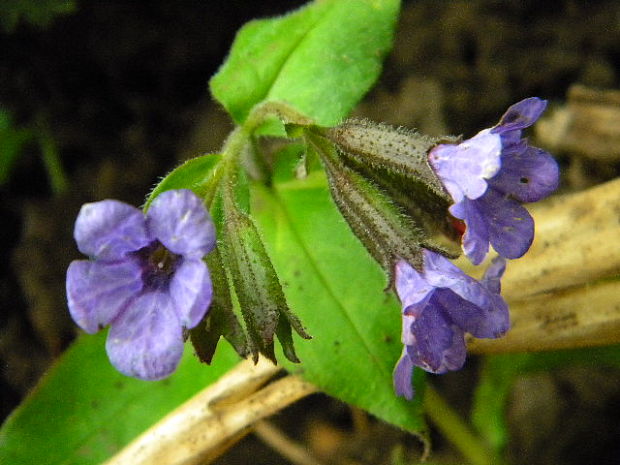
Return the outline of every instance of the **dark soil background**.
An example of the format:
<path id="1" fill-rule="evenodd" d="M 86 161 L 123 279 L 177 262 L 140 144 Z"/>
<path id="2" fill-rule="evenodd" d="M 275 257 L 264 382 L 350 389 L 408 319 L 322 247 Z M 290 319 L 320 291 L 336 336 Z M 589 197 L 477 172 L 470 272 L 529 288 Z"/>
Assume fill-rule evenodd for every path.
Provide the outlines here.
<path id="1" fill-rule="evenodd" d="M 82 203 L 113 197 L 138 206 L 158 179 L 185 158 L 218 149 L 231 126 L 225 114 L 209 96 L 207 82 L 226 56 L 237 29 L 249 19 L 283 13 L 305 2 L 285 0 L 231 0 L 225 1 L 79 2 L 76 13 L 58 17 L 45 29 L 21 22 L 13 33 L 0 33 L 0 104 L 11 112 L 18 126 L 33 127 L 44 120 L 56 144 L 70 185 L 66 193 L 54 194 L 36 145 L 29 146 L 16 165 L 8 183 L 0 187 L 0 418 L 4 418 L 28 392 L 52 361 L 60 355 L 77 333 L 65 307 L 64 278 L 69 261 L 80 257 L 72 238 L 73 222 Z M 615 1 L 501 1 L 485 0 L 444 2 L 422 0 L 405 2 L 395 46 L 377 86 L 355 112 L 359 115 L 419 129 L 430 134 L 462 133 L 469 136 L 493 124 L 509 105 L 529 95 L 549 99 L 552 106 L 564 103 L 569 87 L 577 83 L 597 88 L 618 89 L 620 76 L 620 4 Z M 525 379 L 515 388 L 509 414 L 513 436 L 509 449 L 515 463 L 543 464 L 620 463 L 618 414 L 620 402 L 619 373 L 588 371 L 544 374 Z M 419 444 L 412 438 L 324 396 L 313 396 L 279 415 L 273 422 L 310 448 L 324 463 L 401 463 L 400 459 L 419 454 Z M 592 184 L 618 176 L 618 163 L 576 163 L 569 153 L 555 153 L 566 173 L 579 169 L 579 177 L 564 177 L 562 190 L 578 189 L 574 178 Z M 473 357 L 464 371 L 433 379 L 446 397 L 466 415 L 477 366 Z M 253 435 L 248 437 L 220 459 L 220 463 L 289 463 Z M 459 462 L 447 443 L 436 436 L 433 462 Z"/>

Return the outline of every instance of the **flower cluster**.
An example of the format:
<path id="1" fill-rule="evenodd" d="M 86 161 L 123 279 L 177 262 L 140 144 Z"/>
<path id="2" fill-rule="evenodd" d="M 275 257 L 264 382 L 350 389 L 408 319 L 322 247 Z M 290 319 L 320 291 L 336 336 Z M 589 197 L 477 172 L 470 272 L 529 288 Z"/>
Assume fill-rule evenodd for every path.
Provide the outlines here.
<path id="1" fill-rule="evenodd" d="M 174 371 L 180 360 L 183 349 L 183 328 L 191 328 L 197 325 L 206 313 L 212 299 L 212 285 L 209 272 L 202 258 L 215 247 L 215 231 L 213 223 L 201 200 L 189 190 L 166 191 L 154 200 L 146 215 L 137 208 L 115 200 L 108 200 L 87 204 L 82 207 L 75 225 L 74 236 L 80 251 L 92 259 L 72 261 L 67 273 L 67 293 L 69 310 L 76 323 L 88 333 L 95 333 L 105 326 L 111 325 L 106 344 L 106 350 L 113 365 L 124 374 L 147 380 L 163 379 Z"/>
<path id="2" fill-rule="evenodd" d="M 463 239 L 463 251 L 474 264 L 482 263 L 487 253 L 490 243 L 500 256 L 511 259 L 519 258 L 530 248 L 534 234 L 534 221 L 521 203 L 538 201 L 550 195 L 558 186 L 559 172 L 557 164 L 547 152 L 529 145 L 521 136 L 522 129 L 529 127 L 539 118 L 546 106 L 546 101 L 536 98 L 527 98 L 510 107 L 495 127 L 483 131 L 459 144 L 440 144 L 429 152 L 429 162 L 455 203 L 450 208 L 451 214 L 465 222 L 466 230 Z"/>
<path id="3" fill-rule="evenodd" d="M 505 269 L 506 259 L 520 258 L 529 248 L 534 237 L 534 221 L 521 203 L 538 201 L 550 195 L 557 187 L 559 179 L 558 166 L 549 153 L 529 145 L 520 132 L 534 123 L 546 108 L 546 102 L 537 98 L 528 98 L 510 107 L 496 126 L 482 131 L 473 137 L 457 144 L 440 144 L 429 150 L 428 161 L 453 201 L 449 209 L 453 216 L 464 221 L 466 229 L 462 239 L 462 249 L 473 264 L 480 264 L 487 255 L 490 243 L 499 255 L 492 262 L 481 281 L 473 280 L 440 254 L 425 250 L 421 270 L 402 260 L 395 265 L 395 287 L 402 304 L 402 331 L 403 352 L 394 372 L 394 385 L 396 393 L 409 399 L 413 396 L 411 378 L 414 365 L 435 374 L 459 369 L 464 365 L 466 351 L 464 337 L 466 332 L 480 338 L 498 338 L 510 328 L 508 306 L 500 295 L 500 279 Z"/>

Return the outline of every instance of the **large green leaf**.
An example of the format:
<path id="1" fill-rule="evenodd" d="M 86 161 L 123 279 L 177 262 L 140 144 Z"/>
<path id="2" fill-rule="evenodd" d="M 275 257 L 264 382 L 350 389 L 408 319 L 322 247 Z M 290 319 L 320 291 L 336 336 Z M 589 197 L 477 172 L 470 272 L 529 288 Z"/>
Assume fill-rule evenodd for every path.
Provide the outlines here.
<path id="1" fill-rule="evenodd" d="M 104 346 L 105 333 L 92 336 L 83 336 L 68 350 L 21 406 L 9 417 L 0 432 L 0 463 L 9 465 L 55 464 L 72 465 L 98 463 L 110 456 L 175 407 L 218 378 L 240 360 L 227 344 L 221 344 L 212 366 L 201 365 L 188 349 L 177 372 L 168 379 L 157 382 L 147 382 L 123 376 L 112 367 L 107 359 Z"/>
<path id="2" fill-rule="evenodd" d="M 237 123 L 243 123 L 254 105 L 264 101 L 285 101 L 320 125 L 331 126 L 340 122 L 368 90 L 380 74 L 382 60 L 391 46 L 400 1 L 394 0 L 320 0 L 287 15 L 277 18 L 253 21 L 245 25 L 238 33 L 229 56 L 219 71 L 210 81 L 212 95 L 222 103 Z"/>
<path id="3" fill-rule="evenodd" d="M 289 371 L 299 373 L 330 395 L 365 409 L 386 421 L 413 432 L 423 433 L 425 429 L 420 395 L 410 402 L 395 396 L 392 384 L 392 370 L 400 354 L 400 307 L 392 292 L 385 293 L 386 277 L 345 223 L 331 199 L 323 173 L 318 170 L 302 181 L 290 178 L 296 160 L 291 160 L 275 178 L 274 188 L 254 185 L 252 211 L 282 284 L 290 307 L 299 317 L 313 339 L 309 341 L 296 340 L 296 349 L 302 363 L 298 365 L 284 362 Z M 422 384 L 417 385 L 420 394 Z M 422 382 L 424 377 L 416 376 Z"/>

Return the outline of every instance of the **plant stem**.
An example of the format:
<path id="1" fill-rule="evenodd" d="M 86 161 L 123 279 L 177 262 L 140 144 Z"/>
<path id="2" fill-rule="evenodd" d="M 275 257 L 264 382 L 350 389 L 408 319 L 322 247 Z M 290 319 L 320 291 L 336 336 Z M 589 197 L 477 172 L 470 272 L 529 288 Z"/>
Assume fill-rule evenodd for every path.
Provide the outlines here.
<path id="1" fill-rule="evenodd" d="M 433 387 L 427 383 L 424 396 L 424 405 L 426 413 L 430 419 L 446 438 L 451 442 L 472 465 L 491 465 L 500 463 L 500 459 L 488 448 L 486 444 L 472 432 L 468 426 L 438 393 Z"/>

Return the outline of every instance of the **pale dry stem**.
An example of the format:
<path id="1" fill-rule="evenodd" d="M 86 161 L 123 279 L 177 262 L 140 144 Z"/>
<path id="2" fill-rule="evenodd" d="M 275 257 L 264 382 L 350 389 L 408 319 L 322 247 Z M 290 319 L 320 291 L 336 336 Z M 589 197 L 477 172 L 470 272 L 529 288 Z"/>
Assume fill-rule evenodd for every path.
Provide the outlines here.
<path id="1" fill-rule="evenodd" d="M 502 284 L 502 293 L 509 303 L 512 327 L 505 337 L 495 340 L 470 340 L 469 350 L 478 353 L 537 351 L 620 343 L 620 178 L 578 193 L 555 197 L 548 202 L 530 207 L 536 223 L 536 237 L 531 249 L 523 258 L 509 262 Z"/>
<path id="2" fill-rule="evenodd" d="M 278 411 L 296 401 L 316 391 L 315 387 L 295 376 L 288 376 L 258 389 L 282 369 L 261 358 L 256 366 L 249 361 L 244 361 L 214 384 L 208 387 L 172 412 L 136 439 L 106 463 L 106 465 L 187 465 L 208 463 L 225 451 L 227 447 L 249 432 L 254 423 Z"/>

